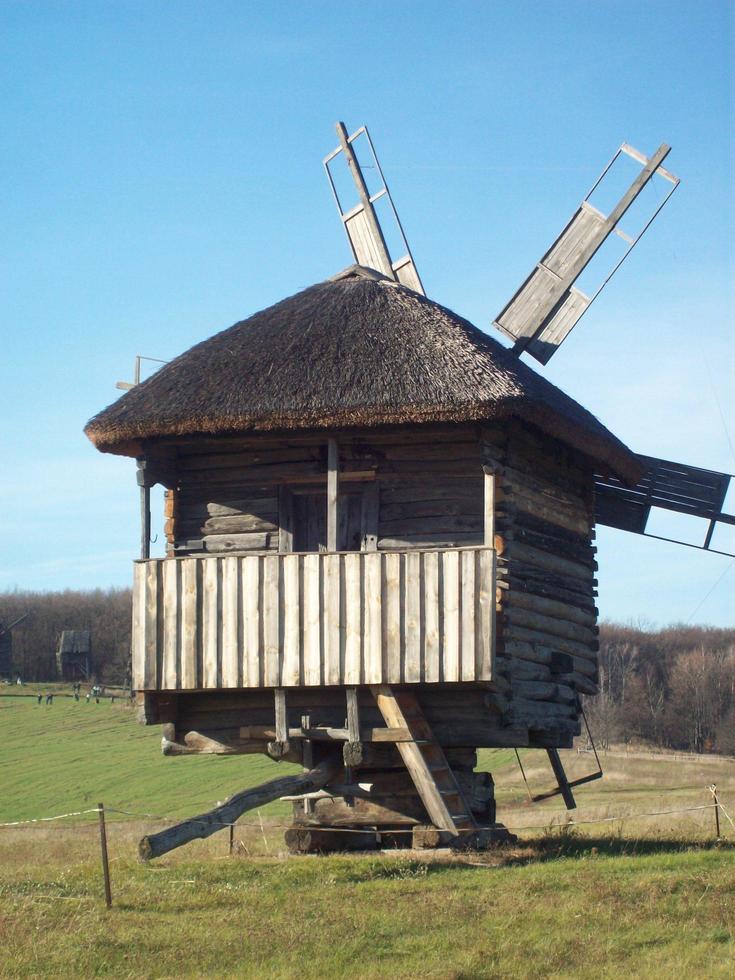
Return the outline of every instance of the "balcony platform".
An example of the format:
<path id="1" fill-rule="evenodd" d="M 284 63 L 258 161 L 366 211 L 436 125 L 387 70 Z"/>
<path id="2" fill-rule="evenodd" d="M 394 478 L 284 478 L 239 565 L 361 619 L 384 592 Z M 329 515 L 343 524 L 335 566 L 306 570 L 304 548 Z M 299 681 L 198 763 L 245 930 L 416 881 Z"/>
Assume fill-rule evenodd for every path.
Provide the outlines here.
<path id="1" fill-rule="evenodd" d="M 177 691 L 401 684 L 486 682 L 492 680 L 495 636 L 495 551 L 487 547 L 380 552 L 278 553 L 141 560 L 135 563 L 133 602 L 133 683 L 138 691 Z"/>

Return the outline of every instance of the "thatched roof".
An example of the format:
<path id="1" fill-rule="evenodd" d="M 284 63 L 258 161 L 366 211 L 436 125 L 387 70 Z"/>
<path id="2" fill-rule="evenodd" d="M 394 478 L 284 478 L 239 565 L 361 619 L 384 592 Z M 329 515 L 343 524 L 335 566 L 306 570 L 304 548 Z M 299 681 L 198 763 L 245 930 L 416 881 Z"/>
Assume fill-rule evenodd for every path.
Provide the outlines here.
<path id="1" fill-rule="evenodd" d="M 101 451 L 134 455 L 141 453 L 141 441 L 166 436 L 203 434 L 491 420 L 518 416 L 588 455 L 597 465 L 635 482 L 640 472 L 634 455 L 585 409 L 512 355 L 509 351 L 459 315 L 372 271 L 354 267 L 334 278 L 313 286 L 270 307 L 192 347 L 92 419 L 84 431 Z"/>

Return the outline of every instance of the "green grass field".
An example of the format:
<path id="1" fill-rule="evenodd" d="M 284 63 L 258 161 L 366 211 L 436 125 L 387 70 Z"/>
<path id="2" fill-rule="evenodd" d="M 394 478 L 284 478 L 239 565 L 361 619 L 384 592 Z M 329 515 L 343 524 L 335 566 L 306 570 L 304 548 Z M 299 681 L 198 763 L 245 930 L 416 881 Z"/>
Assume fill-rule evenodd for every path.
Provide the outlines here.
<path id="1" fill-rule="evenodd" d="M 282 830 L 290 805 L 278 803 L 246 817 L 236 830 L 237 854 L 230 858 L 225 834 L 198 841 L 145 867 L 135 860 L 137 838 L 163 824 L 156 820 L 111 815 L 109 830 L 114 906 L 109 912 L 103 906 L 96 817 L 0 828 L 0 977 L 343 977 L 505 977 L 732 976 L 735 971 L 735 851 L 727 840 L 714 847 L 712 810 L 559 828 L 567 816 L 557 799 L 530 807 L 512 751 L 483 751 L 480 762 L 496 779 L 500 818 L 510 827 L 550 828 L 521 831 L 517 847 L 461 856 L 406 853 L 294 858 L 283 855 Z M 163 758 L 159 752 L 160 730 L 138 726 L 131 709 L 119 703 L 78 703 L 58 695 L 49 708 L 15 692 L 0 699 L 0 822 L 46 816 L 96 805 L 182 817 L 285 769 L 261 757 Z M 602 757 L 607 778 L 578 790 L 579 820 L 706 804 L 708 783 L 717 782 L 724 803 L 735 812 L 735 761 L 711 757 L 652 757 L 650 753 L 615 751 Z M 535 790 L 547 789 L 552 781 L 542 753 L 525 752 L 523 765 Z M 566 753 L 571 773 L 586 771 L 592 763 L 586 754 Z M 734 842 L 735 833 L 723 817 L 723 828 Z"/>

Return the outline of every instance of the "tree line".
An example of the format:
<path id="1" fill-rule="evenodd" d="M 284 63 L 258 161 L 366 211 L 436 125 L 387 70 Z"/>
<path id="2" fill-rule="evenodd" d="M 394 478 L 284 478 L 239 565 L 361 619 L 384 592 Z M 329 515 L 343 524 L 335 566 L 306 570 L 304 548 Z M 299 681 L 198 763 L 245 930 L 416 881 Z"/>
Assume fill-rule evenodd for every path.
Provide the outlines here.
<path id="1" fill-rule="evenodd" d="M 604 746 L 612 742 L 645 741 L 662 748 L 735 755 L 735 630 L 677 624 L 660 630 L 609 623 L 600 627 L 600 689 L 597 697 L 585 699 L 585 711 L 596 742 Z"/>
<path id="2" fill-rule="evenodd" d="M 89 630 L 91 634 L 91 663 L 94 679 L 111 684 L 124 684 L 129 675 L 132 608 L 132 594 L 130 588 L 82 591 L 36 592 L 18 590 L 0 593 L 0 623 L 8 625 L 27 612 L 29 616 L 12 631 L 12 651 L 13 673 L 28 682 L 44 682 L 56 679 L 56 651 L 61 632 L 70 629 Z"/>
<path id="3" fill-rule="evenodd" d="M 648 627 L 603 623 L 600 628 L 600 693 L 594 698 L 585 698 L 585 711 L 597 744 L 604 745 L 639 739 L 663 748 L 735 754 L 735 629 L 720 629 L 697 626 L 675 625 L 657 630 Z M 16 591 L 0 593 L 0 623 L 10 623 L 27 611 L 31 615 L 13 631 L 13 669 L 24 681 L 50 681 L 56 677 L 55 652 L 62 629 L 87 629 L 91 631 L 93 677 L 104 683 L 125 683 L 130 671 L 131 589 L 102 589 L 89 591 L 34 592 Z"/>

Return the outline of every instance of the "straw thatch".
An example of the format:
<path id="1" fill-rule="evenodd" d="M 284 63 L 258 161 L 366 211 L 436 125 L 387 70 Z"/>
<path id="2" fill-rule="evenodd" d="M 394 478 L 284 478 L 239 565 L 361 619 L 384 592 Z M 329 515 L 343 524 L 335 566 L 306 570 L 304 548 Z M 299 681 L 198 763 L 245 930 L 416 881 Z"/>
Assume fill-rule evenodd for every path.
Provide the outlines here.
<path id="1" fill-rule="evenodd" d="M 313 286 L 258 313 L 191 348 L 91 420 L 84 431 L 100 451 L 139 454 L 142 441 L 165 436 L 345 427 L 495 420 L 516 416 L 587 454 L 598 465 L 634 482 L 640 473 L 635 456 L 586 410 L 469 322 L 436 303 L 369 270 L 353 267 L 335 278 Z"/>

